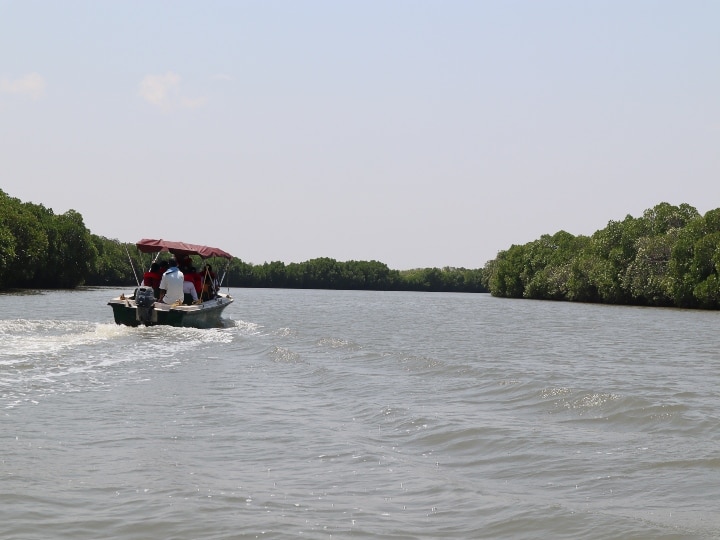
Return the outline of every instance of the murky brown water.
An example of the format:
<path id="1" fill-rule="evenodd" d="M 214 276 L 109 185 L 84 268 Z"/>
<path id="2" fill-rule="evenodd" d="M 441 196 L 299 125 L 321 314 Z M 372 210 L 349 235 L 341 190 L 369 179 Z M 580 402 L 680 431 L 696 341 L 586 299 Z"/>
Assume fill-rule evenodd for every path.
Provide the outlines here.
<path id="1" fill-rule="evenodd" d="M 720 537 L 720 397 L 720 313 L 631 308 L 495 299 L 487 295 L 265 290 L 233 290 L 237 301 L 228 310 L 225 329 L 124 328 L 114 325 L 107 300 L 119 292 L 114 289 L 0 295 L 0 537 L 24 539 L 283 538 L 701 538 Z"/>

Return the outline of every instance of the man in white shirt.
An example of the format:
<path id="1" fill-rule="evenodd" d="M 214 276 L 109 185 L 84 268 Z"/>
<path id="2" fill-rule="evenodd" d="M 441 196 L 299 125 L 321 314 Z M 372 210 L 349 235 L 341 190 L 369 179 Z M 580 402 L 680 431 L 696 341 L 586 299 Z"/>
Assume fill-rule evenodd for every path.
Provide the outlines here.
<path id="1" fill-rule="evenodd" d="M 162 276 L 159 288 L 160 293 L 158 302 L 163 302 L 167 304 L 173 304 L 179 301 L 182 303 L 184 296 L 183 290 L 184 276 L 182 272 L 178 269 L 176 260 L 174 257 L 170 259 L 168 270 Z"/>

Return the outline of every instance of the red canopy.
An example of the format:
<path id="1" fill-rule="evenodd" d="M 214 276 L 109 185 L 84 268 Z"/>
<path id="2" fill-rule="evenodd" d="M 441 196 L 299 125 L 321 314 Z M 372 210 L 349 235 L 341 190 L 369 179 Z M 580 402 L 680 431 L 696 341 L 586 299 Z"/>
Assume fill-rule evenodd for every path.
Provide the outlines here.
<path id="1" fill-rule="evenodd" d="M 232 259 L 232 255 L 218 248 L 179 242 L 168 241 L 160 239 L 142 239 L 136 243 L 139 250 L 144 253 L 154 253 L 163 251 L 168 252 L 178 256 L 191 255 L 197 255 L 204 259 L 211 257 L 223 257 L 228 259 Z"/>

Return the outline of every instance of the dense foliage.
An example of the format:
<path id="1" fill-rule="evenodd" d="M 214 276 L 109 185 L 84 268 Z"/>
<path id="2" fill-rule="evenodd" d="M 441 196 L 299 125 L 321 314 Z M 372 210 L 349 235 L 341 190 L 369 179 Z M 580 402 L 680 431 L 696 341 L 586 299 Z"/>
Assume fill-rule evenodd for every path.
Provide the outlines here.
<path id="1" fill-rule="evenodd" d="M 391 270 L 383 263 L 376 261 L 353 261 L 341 262 L 331 258 L 317 258 L 305 262 L 285 264 L 278 261 L 256 265 L 245 263 L 235 258 L 230 266 L 229 281 L 233 286 L 320 289 L 373 290 L 403 290 L 445 292 L 487 292 L 482 281 L 482 269 L 470 270 L 462 268 L 429 268 L 406 271 Z"/>
<path id="2" fill-rule="evenodd" d="M 481 269 L 471 270 L 460 268 L 430 268 L 407 271 L 390 270 L 384 263 L 373 261 L 354 261 L 342 262 L 329 258 L 319 258 L 300 263 L 287 264 L 277 261 L 256 265 L 234 258 L 230 261 L 219 259 L 207 261 L 224 277 L 224 285 L 235 287 L 262 288 L 333 289 L 358 290 L 402 290 L 458 292 L 488 292 L 483 283 Z M 87 275 L 86 285 L 134 285 L 151 261 L 148 255 L 141 256 L 133 244 L 124 244 L 114 240 L 93 236 L 98 256 L 95 268 Z"/>
<path id="3" fill-rule="evenodd" d="M 224 259 L 211 259 L 207 261 L 223 280 L 223 286 L 257 288 L 335 289 L 354 290 L 402 290 L 458 292 L 487 292 L 482 281 L 482 269 L 472 270 L 452 268 L 430 268 L 407 271 L 390 270 L 385 264 L 375 261 L 354 261 L 342 262 L 329 258 L 319 258 L 300 263 L 287 264 L 277 261 L 256 265 L 234 258 L 229 262 Z M 94 236 L 98 255 L 96 267 L 86 280 L 87 285 L 131 285 L 136 283 L 136 276 L 140 277 L 151 261 L 148 255 L 141 256 L 133 244 L 122 244 L 117 241 Z M 196 263 L 199 267 L 201 262 L 197 257 Z"/>
<path id="4" fill-rule="evenodd" d="M 482 269 L 446 268 L 428 268 L 405 271 L 392 270 L 379 261 L 339 261 L 329 258 L 319 258 L 300 263 L 287 264 L 277 261 L 256 265 L 238 259 L 210 261 L 224 278 L 224 285 L 235 287 L 301 288 L 467 292 L 488 292 L 500 297 L 720 309 L 720 208 L 701 215 L 692 206 L 661 203 L 637 218 L 628 215 L 623 221 L 610 221 L 606 227 L 590 236 L 576 236 L 563 231 L 502 251 Z M 73 209 L 58 216 L 42 205 L 22 202 L 0 191 L 0 288 L 74 288 L 81 284 L 134 286 L 150 263 L 150 258 L 139 253 L 134 245 L 94 235 L 86 228 L 81 215 Z"/>
<path id="5" fill-rule="evenodd" d="M 73 210 L 57 216 L 44 206 L 26 203 L 10 197 L 0 190 L 0 289 L 15 288 L 74 288 L 81 284 L 129 286 L 136 285 L 151 262 L 149 255 L 142 256 L 134 245 L 91 234 L 84 225 L 81 215 Z M 302 288 L 373 290 L 400 290 L 466 292 L 487 292 L 483 283 L 481 269 L 471 270 L 460 268 L 428 268 L 402 272 L 389 269 L 385 264 L 375 261 L 356 261 L 340 262 L 330 258 L 319 258 L 300 263 L 271 262 L 256 266 L 235 258 L 228 265 L 226 260 L 210 261 L 221 276 L 225 274 L 224 285 L 235 287 Z"/>
<path id="6" fill-rule="evenodd" d="M 563 231 L 502 251 L 482 269 L 446 268 L 428 268 L 405 271 L 392 270 L 379 261 L 339 261 L 329 258 L 319 258 L 300 263 L 287 264 L 277 261 L 256 265 L 238 259 L 210 261 L 224 278 L 224 285 L 235 287 L 301 288 L 467 292 L 488 292 L 500 297 L 720 309 L 720 208 L 701 215 L 692 206 L 661 203 L 637 218 L 628 215 L 623 221 L 610 221 L 606 227 L 590 236 L 576 236 Z M 0 191 L 0 288 L 74 288 L 81 284 L 134 286 L 150 263 L 149 256 L 141 256 L 134 245 L 94 235 L 86 228 L 81 215 L 73 209 L 58 216 L 42 205 L 22 202 Z"/>
<path id="7" fill-rule="evenodd" d="M 562 230 L 554 235 L 543 235 L 539 239 L 523 245 L 513 245 L 485 265 L 483 280 L 492 294 L 501 297 L 524 298 L 657 306 L 697 307 L 717 309 L 720 305 L 720 209 L 712 210 L 702 216 L 691 206 L 684 204 L 676 207 L 662 202 L 636 219 L 629 215 L 622 221 L 610 221 L 606 227 L 590 236 L 575 236 Z"/>
<path id="8" fill-rule="evenodd" d="M 20 287 L 27 288 L 74 288 L 82 283 L 96 263 L 97 252 L 92 240 L 92 236 L 85 226 L 81 215 L 73 209 L 59 216 L 41 205 L 25 203 L 9 196 L 0 189 L 0 288 Z"/>

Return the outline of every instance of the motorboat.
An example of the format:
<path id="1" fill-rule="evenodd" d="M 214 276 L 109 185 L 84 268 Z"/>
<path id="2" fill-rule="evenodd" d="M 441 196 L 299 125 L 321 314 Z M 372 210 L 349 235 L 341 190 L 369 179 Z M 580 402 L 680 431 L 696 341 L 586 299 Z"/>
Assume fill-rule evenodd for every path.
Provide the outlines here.
<path id="1" fill-rule="evenodd" d="M 131 293 L 123 293 L 107 302 L 112 307 L 114 319 L 117 324 L 136 327 L 142 325 L 146 326 L 163 325 L 182 327 L 209 328 L 222 326 L 222 313 L 234 300 L 229 294 L 218 291 L 224 279 L 217 280 L 207 272 L 203 276 L 204 292 L 210 290 L 210 294 L 202 294 L 196 302 L 168 304 L 156 300 L 156 292 L 152 287 L 141 285 L 136 273 L 136 280 L 139 286 Z M 163 253 L 170 254 L 179 260 L 189 257 L 196 256 L 204 260 L 219 257 L 231 261 L 232 255 L 222 249 L 201 245 L 154 239 L 143 239 L 135 244 L 141 253 L 155 254 L 155 260 Z"/>

